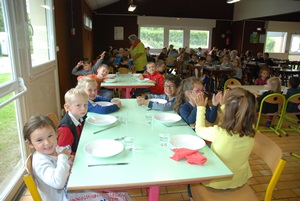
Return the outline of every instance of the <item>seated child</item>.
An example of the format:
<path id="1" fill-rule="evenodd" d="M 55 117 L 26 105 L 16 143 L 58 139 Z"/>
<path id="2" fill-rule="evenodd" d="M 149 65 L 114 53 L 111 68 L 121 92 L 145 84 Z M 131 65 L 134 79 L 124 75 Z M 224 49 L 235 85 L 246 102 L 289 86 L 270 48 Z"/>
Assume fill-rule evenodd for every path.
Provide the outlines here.
<path id="1" fill-rule="evenodd" d="M 155 84 L 155 86 L 151 86 L 150 88 L 150 92 L 153 94 L 164 94 L 164 86 L 163 88 L 164 82 L 164 77 L 156 71 L 156 66 L 154 62 L 148 62 L 146 66 L 146 73 L 143 74 L 139 76 L 139 79 L 142 80 L 145 78 L 149 78 L 150 80 L 147 82 L 151 82 Z M 149 92 L 149 89 L 145 88 L 137 88 L 134 94 L 135 97 L 139 96 L 144 93 Z"/>
<path id="2" fill-rule="evenodd" d="M 235 71 L 232 76 L 234 78 L 240 81 L 241 82 L 242 82 L 243 76 L 243 72 L 240 59 L 234 59 L 233 62 L 233 68 Z"/>
<path id="3" fill-rule="evenodd" d="M 99 95 L 104 97 L 107 98 L 111 99 L 113 95 L 113 91 L 110 89 L 108 89 L 101 87 L 101 83 L 106 79 L 108 78 L 107 76 L 109 72 L 109 69 L 107 65 L 106 64 L 102 64 L 97 70 L 97 74 L 92 74 L 85 76 L 78 76 L 77 78 L 78 82 L 81 78 L 85 77 L 89 77 L 94 79 L 98 83 L 97 90 Z"/>
<path id="4" fill-rule="evenodd" d="M 92 62 L 88 59 L 86 58 L 78 62 L 76 66 L 72 69 L 72 74 L 78 76 L 84 76 L 92 74 L 96 74 L 97 70 L 102 63 L 104 58 L 104 56 L 106 52 L 104 51 L 100 56 L 100 60 L 99 58 L 93 67 L 92 66 Z"/>
<path id="5" fill-rule="evenodd" d="M 165 63 L 163 60 L 157 60 L 156 64 L 155 62 L 156 66 L 156 70 L 159 74 L 164 75 L 165 73 L 166 64 Z"/>
<path id="6" fill-rule="evenodd" d="M 300 93 L 300 89 L 299 86 L 300 82 L 300 78 L 298 77 L 291 77 L 289 80 L 288 85 L 289 89 L 287 91 L 286 96 L 285 94 L 286 98 L 287 99 L 293 95 L 298 94 Z M 289 102 L 287 105 L 286 111 L 289 112 L 293 113 L 300 112 L 298 104 Z M 298 119 L 299 121 L 300 119 L 300 115 L 296 115 Z"/>
<path id="7" fill-rule="evenodd" d="M 258 104 L 258 108 L 257 111 L 259 111 L 261 102 L 266 96 L 271 94 L 274 93 L 281 93 L 281 82 L 280 78 L 276 77 L 272 77 L 268 79 L 267 82 L 268 91 L 264 92 L 261 96 L 256 95 L 258 94 L 253 94 L 256 96 Z M 262 112 L 263 114 L 272 113 L 276 112 L 278 110 L 278 106 L 277 104 L 265 103 L 263 105 Z M 267 121 L 265 125 L 266 127 L 270 127 L 272 122 L 273 116 L 269 116 Z"/>
<path id="8" fill-rule="evenodd" d="M 177 87 L 179 86 L 180 82 L 180 78 L 177 76 L 170 74 L 169 74 L 165 77 L 164 82 L 164 90 L 165 94 L 150 94 L 146 95 L 145 99 L 138 97 L 138 99 L 137 100 L 139 105 L 146 105 L 149 107 L 148 108 L 156 110 L 167 111 L 173 110 L 173 105 L 175 98 Z M 162 103 L 149 101 L 149 99 L 163 99 L 167 101 L 166 103 Z"/>
<path id="9" fill-rule="evenodd" d="M 89 98 L 88 103 L 88 112 L 92 112 L 102 114 L 106 114 L 114 112 L 119 110 L 122 106 L 121 102 L 119 101 L 112 101 L 114 104 L 106 106 L 102 106 L 96 103 L 96 102 L 101 101 L 110 102 L 111 100 L 107 98 L 102 97 L 98 95 L 97 94 L 97 83 L 94 79 L 86 77 L 81 79 L 80 79 L 77 86 L 76 85 L 76 89 L 81 89 L 85 91 Z"/>
<path id="10" fill-rule="evenodd" d="M 203 70 L 206 64 L 206 58 L 204 57 L 200 57 L 198 61 L 198 64 L 194 65 L 199 67 L 195 68 L 195 77 L 197 78 L 199 77 L 204 85 L 205 85 L 205 90 L 208 91 L 212 92 L 213 94 L 214 90 L 214 82 L 210 79 L 213 79 L 207 76 L 207 75 L 203 73 Z M 199 70 L 197 69 L 200 68 Z M 200 69 L 200 73 L 199 71 Z"/>
<path id="11" fill-rule="evenodd" d="M 195 107 L 195 103 L 192 98 L 192 94 L 195 93 L 205 92 L 204 86 L 200 80 L 200 79 L 193 77 L 189 77 L 191 78 L 183 79 L 178 89 L 176 94 L 176 98 L 174 104 L 174 109 L 182 118 L 187 124 L 195 124 L 196 121 L 197 107 Z M 218 99 L 216 99 L 213 95 L 212 104 L 213 104 L 211 108 L 207 105 L 206 106 L 206 118 L 209 123 L 214 123 L 216 120 L 217 116 L 218 104 L 219 104 Z"/>
<path id="12" fill-rule="evenodd" d="M 56 129 L 52 121 L 46 116 L 39 115 L 37 116 L 32 116 L 25 124 L 23 130 L 24 137 L 27 144 L 31 149 L 34 149 L 32 161 L 33 177 L 37 186 L 38 191 L 43 201 L 50 201 L 54 200 L 59 201 L 67 200 L 66 196 L 64 192 L 64 187 L 67 181 L 69 175 L 70 169 L 70 164 L 73 160 L 73 157 L 71 157 L 68 148 L 62 148 L 58 149 L 57 142 L 57 136 Z M 63 149 L 60 151 L 58 150 Z"/>
<path id="13" fill-rule="evenodd" d="M 58 141 L 58 145 L 61 146 L 65 146 L 69 145 L 72 149 L 72 155 L 75 155 L 79 141 L 82 129 L 86 118 L 86 114 L 88 109 L 88 95 L 82 90 L 81 90 L 73 88 L 66 92 L 65 97 L 65 102 L 64 107 L 66 111 L 66 113 L 60 123 L 58 127 L 58 134 L 59 132 Z"/>
<path id="14" fill-rule="evenodd" d="M 267 80 L 269 79 L 270 75 L 270 70 L 267 68 L 261 68 L 259 75 L 259 76 L 258 80 L 257 78 L 254 84 L 255 85 L 263 85 L 267 84 Z"/>
<path id="15" fill-rule="evenodd" d="M 191 59 L 188 63 L 188 64 L 193 65 L 199 64 L 198 63 L 198 55 L 197 54 L 193 54 Z"/>

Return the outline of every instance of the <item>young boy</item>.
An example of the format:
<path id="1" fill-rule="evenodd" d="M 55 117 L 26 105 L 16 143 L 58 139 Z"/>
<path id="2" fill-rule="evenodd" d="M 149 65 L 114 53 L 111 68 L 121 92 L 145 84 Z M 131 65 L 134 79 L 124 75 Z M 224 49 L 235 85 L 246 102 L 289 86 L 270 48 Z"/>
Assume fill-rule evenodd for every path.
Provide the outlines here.
<path id="1" fill-rule="evenodd" d="M 166 76 L 164 80 L 164 90 L 165 94 L 150 94 L 146 95 L 145 99 L 141 98 L 137 99 L 139 105 L 148 105 L 148 108 L 156 110 L 167 111 L 173 110 L 173 106 L 175 99 L 176 91 L 180 84 L 180 80 L 181 81 L 179 77 L 171 74 L 170 74 Z M 154 102 L 148 99 L 161 99 L 166 100 L 166 103 Z"/>
<path id="2" fill-rule="evenodd" d="M 86 118 L 86 114 L 88 109 L 88 95 L 84 92 L 86 91 L 82 90 L 71 88 L 65 95 L 65 103 L 64 107 L 67 112 L 61 121 L 58 127 L 58 131 L 59 135 L 58 140 L 58 145 L 61 146 L 67 146 L 67 145 L 71 146 L 72 150 L 72 155 L 75 155 L 77 148 L 82 129 Z"/>
<path id="3" fill-rule="evenodd" d="M 164 77 L 156 71 L 156 66 L 154 62 L 148 62 L 146 66 L 146 73 L 139 76 L 139 79 L 142 80 L 145 78 L 149 78 L 150 80 L 147 82 L 151 82 L 155 84 L 155 86 L 151 87 L 150 88 L 150 92 L 153 94 L 164 94 L 164 86 L 163 88 L 164 82 Z M 149 92 L 149 89 L 138 88 L 135 92 L 135 97 L 136 97 L 142 94 L 142 93 Z"/>
<path id="4" fill-rule="evenodd" d="M 166 64 L 165 63 L 163 60 L 157 60 L 156 65 L 156 70 L 159 74 L 164 75 L 165 73 Z"/>

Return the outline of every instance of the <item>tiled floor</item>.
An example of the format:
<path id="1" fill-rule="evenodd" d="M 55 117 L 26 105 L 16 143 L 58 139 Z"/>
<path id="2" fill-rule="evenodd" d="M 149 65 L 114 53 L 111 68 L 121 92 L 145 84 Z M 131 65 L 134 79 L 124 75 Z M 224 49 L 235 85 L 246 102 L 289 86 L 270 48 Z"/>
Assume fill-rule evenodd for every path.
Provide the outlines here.
<path id="1" fill-rule="evenodd" d="M 289 136 L 288 137 L 284 136 L 280 137 L 273 133 L 263 133 L 279 144 L 282 149 L 284 153 L 284 159 L 287 160 L 287 163 L 273 193 L 273 199 L 279 201 L 300 201 L 300 160 L 290 155 L 290 152 L 296 152 L 300 154 L 300 133 L 296 132 L 288 132 Z M 254 155 L 251 155 L 250 160 L 249 159 L 253 173 L 253 178 L 249 179 L 249 183 L 256 193 L 260 200 L 263 200 L 265 190 L 267 185 L 270 178 L 270 172 L 266 165 L 258 158 Z M 187 193 L 187 189 L 185 184 L 180 186 L 161 187 L 161 192 L 160 201 L 188 201 L 189 199 Z M 147 201 L 145 189 L 135 189 L 128 191 L 132 197 L 133 201 Z M 28 191 L 26 191 L 19 201 L 33 201 Z"/>

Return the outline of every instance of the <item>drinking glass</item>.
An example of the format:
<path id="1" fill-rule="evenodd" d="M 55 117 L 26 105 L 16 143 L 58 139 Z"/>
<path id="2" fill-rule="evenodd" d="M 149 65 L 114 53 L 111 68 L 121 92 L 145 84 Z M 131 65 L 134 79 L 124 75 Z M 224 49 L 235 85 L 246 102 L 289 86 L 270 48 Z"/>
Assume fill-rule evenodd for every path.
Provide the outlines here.
<path id="1" fill-rule="evenodd" d="M 125 150 L 129 151 L 133 151 L 134 149 L 134 139 L 135 141 L 134 137 L 133 137 L 127 136 L 129 137 L 125 137 L 124 140 L 125 146 Z"/>
<path id="2" fill-rule="evenodd" d="M 160 141 L 160 145 L 163 146 L 168 146 L 169 139 L 170 137 L 169 133 L 160 133 L 159 135 Z"/>

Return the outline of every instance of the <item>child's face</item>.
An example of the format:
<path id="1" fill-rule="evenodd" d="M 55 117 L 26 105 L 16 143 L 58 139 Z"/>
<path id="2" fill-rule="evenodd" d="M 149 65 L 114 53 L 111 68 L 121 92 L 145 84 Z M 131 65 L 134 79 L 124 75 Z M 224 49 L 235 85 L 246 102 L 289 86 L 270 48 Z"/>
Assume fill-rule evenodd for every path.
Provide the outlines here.
<path id="1" fill-rule="evenodd" d="M 240 67 L 239 64 L 240 63 L 236 60 L 234 60 L 234 66 L 236 67 Z"/>
<path id="2" fill-rule="evenodd" d="M 152 64 L 148 64 L 147 67 L 147 72 L 152 75 L 153 74 L 156 72 L 156 67 L 154 63 Z"/>
<path id="3" fill-rule="evenodd" d="M 193 62 L 197 62 L 197 56 L 192 56 L 192 60 Z"/>
<path id="4" fill-rule="evenodd" d="M 199 60 L 199 64 L 202 66 L 204 66 L 206 62 L 206 60 Z"/>
<path id="5" fill-rule="evenodd" d="M 261 76 L 261 78 L 265 80 L 266 79 L 269 77 L 269 72 L 267 71 L 262 71 Z"/>
<path id="6" fill-rule="evenodd" d="M 100 67 L 97 71 L 97 77 L 99 78 L 100 77 L 101 78 L 106 77 L 109 72 L 107 68 L 103 67 Z"/>
<path id="7" fill-rule="evenodd" d="M 47 155 L 50 155 L 57 156 L 56 150 L 57 142 L 57 135 L 53 128 L 50 126 L 45 126 L 47 127 L 39 128 L 37 129 L 32 132 L 30 136 L 30 143 L 29 141 L 27 142 L 29 147 L 33 149 L 34 149 L 40 153 Z"/>
<path id="8" fill-rule="evenodd" d="M 94 100 L 96 98 L 97 92 L 97 85 L 93 83 L 89 84 L 88 84 L 86 88 L 84 90 L 87 94 L 90 100 Z"/>
<path id="9" fill-rule="evenodd" d="M 165 65 L 163 64 L 159 66 L 158 65 L 156 71 L 161 72 L 165 72 Z"/>
<path id="10" fill-rule="evenodd" d="M 74 117 L 78 120 L 84 116 L 87 112 L 88 108 L 88 100 L 85 98 L 81 96 L 76 96 L 72 101 L 72 103 L 68 104 L 66 102 L 65 107 L 66 111 L 70 111 Z"/>
<path id="11" fill-rule="evenodd" d="M 87 71 L 91 70 L 91 68 L 92 64 L 90 63 L 84 63 L 83 68 L 86 72 Z"/>
<path id="12" fill-rule="evenodd" d="M 164 90 L 165 94 L 169 97 L 174 97 L 176 92 L 177 87 L 176 86 L 173 82 L 169 81 L 166 81 L 164 84 Z"/>
<path id="13" fill-rule="evenodd" d="M 205 89 L 202 83 L 200 82 L 196 83 L 193 84 L 193 89 L 191 91 L 187 91 L 186 94 L 189 100 L 191 101 L 191 97 L 193 92 L 199 94 L 197 93 L 205 92 Z"/>

